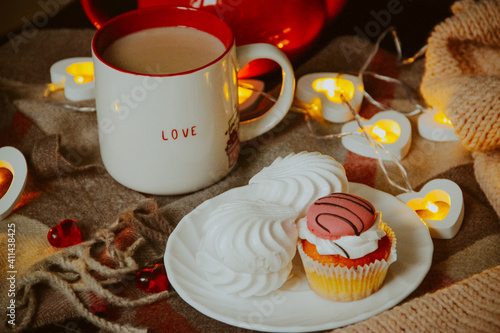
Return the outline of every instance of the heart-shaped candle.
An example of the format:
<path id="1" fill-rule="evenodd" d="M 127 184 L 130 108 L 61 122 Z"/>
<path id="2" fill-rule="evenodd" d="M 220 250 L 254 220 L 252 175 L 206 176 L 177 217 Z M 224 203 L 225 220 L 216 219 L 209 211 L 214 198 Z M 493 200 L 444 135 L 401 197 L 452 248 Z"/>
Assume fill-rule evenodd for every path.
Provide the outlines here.
<path id="1" fill-rule="evenodd" d="M 250 109 L 255 107 L 260 100 L 262 96 L 261 94 L 264 90 L 264 82 L 260 80 L 252 79 L 239 79 L 238 82 L 238 100 L 240 113 L 244 112 Z"/>
<path id="2" fill-rule="evenodd" d="M 94 80 L 94 71 L 92 58 L 88 57 L 79 57 L 75 58 L 70 58 L 61 60 L 53 64 L 50 69 L 51 81 L 56 87 L 63 86 L 65 96 L 68 100 L 75 101 L 80 101 L 94 98 L 94 89 L 95 85 Z"/>
<path id="3" fill-rule="evenodd" d="M 0 167 L 0 199 L 7 193 L 13 180 L 13 175 L 11 171 L 8 168 L 4 167 Z"/>
<path id="4" fill-rule="evenodd" d="M 405 158 L 411 146 L 411 124 L 407 117 L 396 111 L 384 111 L 378 113 L 370 119 L 361 121 L 364 130 L 373 138 L 377 141 L 383 144 L 386 149 L 394 156 L 399 159 Z M 342 137 L 342 143 L 347 150 L 366 157 L 377 158 L 376 153 L 364 136 L 356 135 L 351 135 Z M 342 128 L 342 133 L 352 133 L 362 131 L 355 120 L 345 124 Z M 391 155 L 382 153 L 381 156 L 384 160 L 392 160 Z"/>
<path id="5" fill-rule="evenodd" d="M 60 222 L 60 224 L 50 229 L 47 235 L 47 238 L 50 244 L 54 247 L 59 248 L 71 246 L 81 243 L 82 239 L 81 231 L 79 225 L 75 220 L 71 219 L 67 219 Z"/>
<path id="6" fill-rule="evenodd" d="M 145 292 L 158 293 L 166 290 L 168 286 L 169 282 L 166 273 L 165 266 L 162 264 L 156 264 L 151 268 L 146 268 L 138 272 L 135 279 L 137 287 Z"/>
<path id="7" fill-rule="evenodd" d="M 7 146 L 0 148 L 0 220 L 4 219 L 12 210 L 18 202 L 21 196 L 25 186 L 27 177 L 27 166 L 26 161 L 22 153 L 15 148 Z"/>
<path id="8" fill-rule="evenodd" d="M 424 185 L 422 189 L 418 192 L 414 192 L 404 193 L 396 196 L 416 212 L 429 229 L 432 238 L 449 239 L 454 237 L 462 224 L 464 212 L 463 197 L 462 191 L 458 185 L 450 180 L 446 179 L 434 179 Z"/>
<path id="9" fill-rule="evenodd" d="M 450 120 L 444 115 L 444 113 L 434 109 L 434 110 L 425 112 L 420 115 L 418 119 L 418 129 L 419 133 L 423 138 L 434 141 L 454 141 L 459 140 L 455 132 Z"/>
<path id="10" fill-rule="evenodd" d="M 313 73 L 302 76 L 297 82 L 296 95 L 297 99 L 304 103 L 312 105 L 320 109 L 323 118 L 331 122 L 340 123 L 346 122 L 355 118 L 350 110 L 343 102 L 341 96 L 342 95 L 347 99 L 354 110 L 358 111 L 361 105 L 363 98 L 363 83 L 359 81 L 357 76 L 347 74 L 331 73 Z"/>

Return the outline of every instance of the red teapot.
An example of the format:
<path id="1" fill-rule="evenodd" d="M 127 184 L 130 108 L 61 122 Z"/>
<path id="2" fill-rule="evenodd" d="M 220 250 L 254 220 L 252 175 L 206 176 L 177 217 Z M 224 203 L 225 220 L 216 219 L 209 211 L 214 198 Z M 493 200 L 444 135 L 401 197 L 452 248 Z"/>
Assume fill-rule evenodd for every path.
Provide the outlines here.
<path id="1" fill-rule="evenodd" d="M 160 5 L 173 5 L 200 8 L 208 11 L 218 16 L 228 24 L 233 31 L 237 45 L 262 42 L 274 45 L 282 50 L 292 62 L 304 54 L 320 34 L 325 25 L 335 17 L 344 6 L 347 0 L 137 0 L 137 8 Z M 99 0 L 81 0 L 82 6 L 86 14 L 97 29 L 111 17 L 100 7 Z M 263 60 L 258 60 L 251 63 L 238 73 L 240 78 L 256 76 L 267 73 L 275 67 L 274 62 Z"/>

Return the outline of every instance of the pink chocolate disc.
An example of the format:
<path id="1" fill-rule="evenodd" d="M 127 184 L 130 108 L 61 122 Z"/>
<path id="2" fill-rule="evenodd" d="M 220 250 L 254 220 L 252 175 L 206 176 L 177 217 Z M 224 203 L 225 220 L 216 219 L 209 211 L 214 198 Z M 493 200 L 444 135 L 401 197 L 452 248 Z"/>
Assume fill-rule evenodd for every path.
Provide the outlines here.
<path id="1" fill-rule="evenodd" d="M 315 201 L 307 211 L 307 225 L 309 230 L 316 236 L 324 239 L 333 240 L 337 239 L 343 236 L 358 236 L 363 232 L 369 229 L 375 223 L 375 209 L 372 204 L 365 199 L 355 195 L 344 193 L 333 193 Z"/>

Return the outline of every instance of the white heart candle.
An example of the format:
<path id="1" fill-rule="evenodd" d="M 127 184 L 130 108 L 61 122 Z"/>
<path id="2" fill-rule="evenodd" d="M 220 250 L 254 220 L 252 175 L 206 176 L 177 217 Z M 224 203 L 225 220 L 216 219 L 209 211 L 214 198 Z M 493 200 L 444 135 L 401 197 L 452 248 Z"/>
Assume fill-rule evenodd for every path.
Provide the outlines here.
<path id="1" fill-rule="evenodd" d="M 363 98 L 363 83 L 359 81 L 357 76 L 347 74 L 331 73 L 314 73 L 302 76 L 297 82 L 296 93 L 297 99 L 304 103 L 313 105 L 321 111 L 323 118 L 331 122 L 339 123 L 343 123 L 353 119 L 354 117 L 348 106 L 344 104 L 340 96 L 342 95 L 347 99 L 354 110 L 358 111 L 361 105 Z"/>
<path id="2" fill-rule="evenodd" d="M 418 119 L 418 129 L 419 133 L 423 138 L 434 141 L 457 141 L 458 139 L 451 122 L 443 113 L 435 109 L 433 110 L 429 110 L 421 114 Z"/>
<path id="3" fill-rule="evenodd" d="M 395 158 L 402 159 L 407 155 L 411 145 L 411 124 L 407 117 L 395 111 L 384 111 L 378 113 L 369 120 L 362 119 L 361 123 L 366 132 L 374 139 L 382 144 Z M 342 143 L 347 150 L 366 157 L 376 158 L 376 152 L 364 136 L 358 135 L 342 136 Z M 342 133 L 352 133 L 362 131 L 356 121 L 352 121 L 345 124 L 342 128 Z M 392 157 L 388 154 L 380 153 L 383 160 L 392 160 Z"/>
<path id="4" fill-rule="evenodd" d="M 425 184 L 419 192 L 410 192 L 401 194 L 396 196 L 414 210 L 429 229 L 431 237 L 441 239 L 449 239 L 454 237 L 457 233 L 462 223 L 464 214 L 463 193 L 459 186 L 451 180 L 445 179 L 434 179 Z"/>
<path id="5" fill-rule="evenodd" d="M 0 220 L 2 220 L 8 216 L 18 202 L 21 196 L 25 186 L 27 177 L 27 166 L 26 161 L 22 153 L 15 148 L 7 146 L 0 148 L 0 168 L 6 168 L 12 175 L 12 180 L 10 181 L 10 185 L 4 195 L 0 199 Z M 0 179 L 0 183 L 7 180 Z"/>
<path id="6" fill-rule="evenodd" d="M 260 80 L 252 79 L 243 79 L 238 81 L 238 97 L 239 107 L 240 113 L 248 110 L 255 107 L 260 100 L 262 96 L 261 94 L 264 90 L 264 82 Z"/>
<path id="7" fill-rule="evenodd" d="M 75 101 L 89 100 L 94 98 L 94 90 L 95 86 L 94 79 L 94 72 L 92 58 L 88 57 L 75 57 L 61 60 L 53 64 L 50 69 L 51 81 L 55 89 L 64 87 L 64 92 L 65 96 L 68 100 Z"/>

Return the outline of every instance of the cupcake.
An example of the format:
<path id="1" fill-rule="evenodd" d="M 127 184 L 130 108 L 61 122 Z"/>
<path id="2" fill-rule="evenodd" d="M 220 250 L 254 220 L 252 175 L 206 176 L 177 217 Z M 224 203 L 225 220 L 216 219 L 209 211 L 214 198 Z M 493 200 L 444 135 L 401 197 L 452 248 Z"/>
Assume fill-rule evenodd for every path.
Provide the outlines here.
<path id="1" fill-rule="evenodd" d="M 310 288 L 318 295 L 330 300 L 347 302 L 365 298 L 379 290 L 382 285 L 389 267 L 396 259 L 396 241 L 394 233 L 381 218 L 381 213 L 376 211 L 372 204 L 365 199 L 355 195 L 344 193 L 334 193 L 317 200 L 310 206 L 305 217 L 299 220 L 297 225 L 299 237 L 298 250 L 302 260 Z"/>

